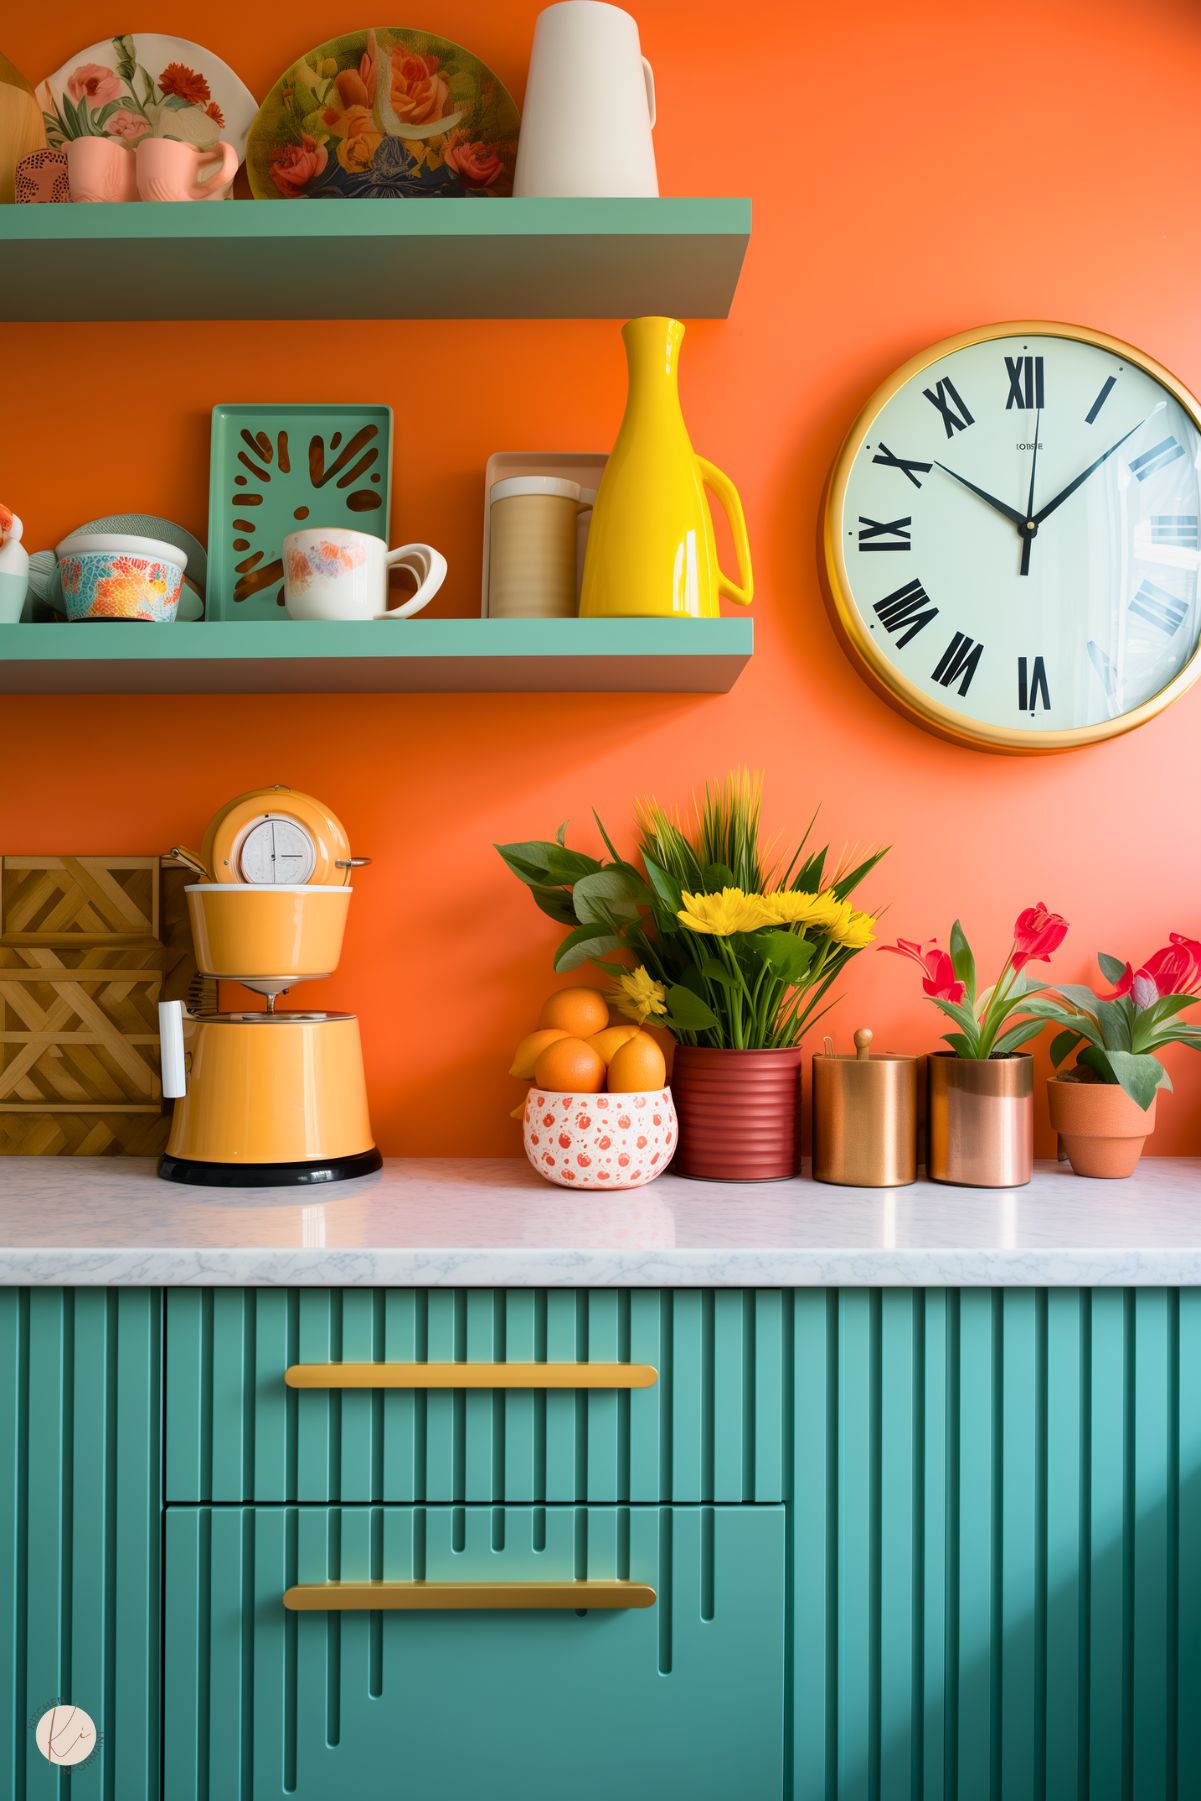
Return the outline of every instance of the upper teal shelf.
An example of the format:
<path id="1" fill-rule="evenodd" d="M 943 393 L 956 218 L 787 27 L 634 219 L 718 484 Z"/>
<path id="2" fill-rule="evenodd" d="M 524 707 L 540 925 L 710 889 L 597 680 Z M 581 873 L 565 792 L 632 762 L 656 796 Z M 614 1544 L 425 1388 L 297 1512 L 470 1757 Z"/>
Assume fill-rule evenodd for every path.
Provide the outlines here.
<path id="1" fill-rule="evenodd" d="M 0 626 L 0 693 L 32 695 L 78 693 L 606 692 L 719 693 L 730 689 L 752 653 L 753 625 L 750 619 L 491 620 L 477 618 L 356 622 L 237 621 L 163 625 L 113 622 Z"/>
<path id="2" fill-rule="evenodd" d="M 658 312 L 684 318 L 725 317 L 730 309 L 750 233 L 751 203 L 746 199 L 521 199 L 285 201 L 175 202 L 0 206 L 0 321 L 408 318 L 629 317 Z"/>

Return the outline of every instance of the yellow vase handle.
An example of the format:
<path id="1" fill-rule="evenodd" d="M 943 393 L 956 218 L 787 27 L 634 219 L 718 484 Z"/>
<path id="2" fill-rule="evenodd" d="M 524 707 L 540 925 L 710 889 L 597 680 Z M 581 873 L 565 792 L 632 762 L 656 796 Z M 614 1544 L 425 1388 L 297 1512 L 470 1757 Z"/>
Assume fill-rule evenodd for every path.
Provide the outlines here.
<path id="1" fill-rule="evenodd" d="M 717 497 L 726 515 L 732 534 L 738 568 L 738 583 L 719 571 L 718 594 L 743 606 L 750 606 L 753 598 L 753 578 L 745 519 L 739 494 L 730 478 L 709 461 L 698 456 L 697 461 L 704 483 Z"/>

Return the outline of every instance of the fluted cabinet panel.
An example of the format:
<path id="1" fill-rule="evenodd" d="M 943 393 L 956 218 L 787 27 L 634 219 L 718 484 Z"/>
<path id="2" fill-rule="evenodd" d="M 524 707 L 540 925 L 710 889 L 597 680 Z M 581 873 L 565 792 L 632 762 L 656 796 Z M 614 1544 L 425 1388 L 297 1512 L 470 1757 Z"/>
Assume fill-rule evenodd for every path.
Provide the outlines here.
<path id="1" fill-rule="evenodd" d="M 159 1770 L 159 1627 L 161 1486 L 160 1295 L 157 1291 L 2 1289 L 0 1293 L 0 1795 L 7 1801 L 63 1801 L 71 1792 L 71 1770 L 48 1762 L 35 1743 L 34 1723 L 56 1703 L 85 1710 L 101 1733 L 94 1757 L 74 1773 L 75 1792 L 110 1801 L 157 1795 Z"/>
<path id="2" fill-rule="evenodd" d="M 1201 1291 L 975 1290 L 799 1291 L 788 1296 L 787 1329 L 793 1360 L 789 1456 L 791 1697 L 786 1792 L 796 1801 L 1187 1801 L 1201 1793 Z"/>
<path id="3" fill-rule="evenodd" d="M 714 1801 L 779 1801 L 783 1785 L 785 1510 L 773 1507 L 398 1507 L 390 1506 L 172 1507 L 167 1513 L 164 1801 L 344 1801 L 349 1797 L 438 1797 L 440 1801 L 595 1801 L 687 1795 Z M 654 1606 L 631 1612 L 292 1613 L 281 1602 L 294 1582 L 422 1579 L 447 1582 L 631 1579 L 656 1588 Z"/>
<path id="4" fill-rule="evenodd" d="M 773 1290 L 257 1290 L 171 1291 L 167 1298 L 167 1489 L 169 1501 L 532 1503 L 780 1502 L 785 1482 L 785 1295 Z M 293 1390 L 284 1385 L 284 1371 L 295 1362 L 628 1361 L 652 1364 L 660 1373 L 653 1387 L 634 1390 Z"/>

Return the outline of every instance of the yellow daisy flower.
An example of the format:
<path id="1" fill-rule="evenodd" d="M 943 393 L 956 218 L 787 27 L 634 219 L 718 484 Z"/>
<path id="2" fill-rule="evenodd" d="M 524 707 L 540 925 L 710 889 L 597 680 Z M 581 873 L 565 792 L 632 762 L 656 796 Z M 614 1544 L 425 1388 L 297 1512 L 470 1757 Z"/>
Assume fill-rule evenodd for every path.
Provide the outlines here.
<path id="1" fill-rule="evenodd" d="M 640 965 L 630 973 L 617 978 L 615 1002 L 618 1011 L 641 1027 L 648 1018 L 665 1015 L 667 1011 L 665 986 L 651 977 L 645 967 Z"/>
<path id="2" fill-rule="evenodd" d="M 763 896 L 763 904 L 769 911 L 772 922 L 779 925 L 796 925 L 824 930 L 830 928 L 839 914 L 840 903 L 828 892 L 819 894 L 792 890 L 775 890 Z"/>
<path id="3" fill-rule="evenodd" d="M 830 938 L 840 946 L 857 950 L 865 947 L 874 940 L 876 919 L 865 912 L 855 910 L 847 900 L 834 903 L 838 910 L 837 917 L 831 921 L 828 930 Z"/>
<path id="4" fill-rule="evenodd" d="M 725 937 L 744 932 L 751 932 L 774 921 L 762 894 L 748 894 L 738 888 L 723 888 L 719 894 L 682 894 L 684 906 L 676 915 L 688 929 L 700 933 Z"/>

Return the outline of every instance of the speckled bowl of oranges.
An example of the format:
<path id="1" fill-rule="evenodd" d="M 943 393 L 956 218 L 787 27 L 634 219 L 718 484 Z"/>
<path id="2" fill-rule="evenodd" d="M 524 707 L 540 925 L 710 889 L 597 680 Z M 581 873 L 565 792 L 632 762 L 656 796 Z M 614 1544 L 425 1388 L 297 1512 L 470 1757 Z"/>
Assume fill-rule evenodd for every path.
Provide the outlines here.
<path id="1" fill-rule="evenodd" d="M 524 1147 L 533 1168 L 547 1180 L 567 1188 L 620 1190 L 643 1186 L 665 1171 L 675 1150 L 679 1131 L 662 1049 L 654 1037 L 633 1023 L 612 1020 L 604 994 L 588 987 L 557 990 L 544 1004 L 538 1028 L 519 1044 L 510 1074 L 532 1083 L 522 1108 L 515 1110 L 522 1118 Z"/>

